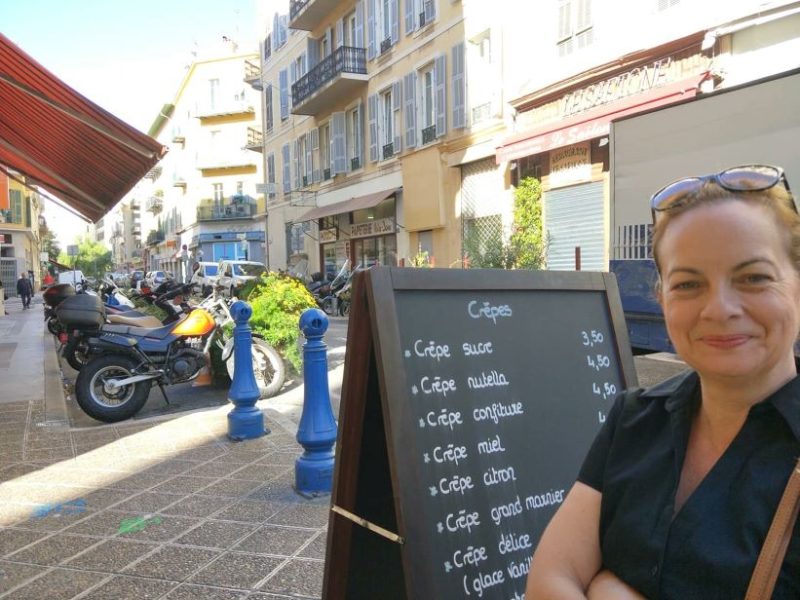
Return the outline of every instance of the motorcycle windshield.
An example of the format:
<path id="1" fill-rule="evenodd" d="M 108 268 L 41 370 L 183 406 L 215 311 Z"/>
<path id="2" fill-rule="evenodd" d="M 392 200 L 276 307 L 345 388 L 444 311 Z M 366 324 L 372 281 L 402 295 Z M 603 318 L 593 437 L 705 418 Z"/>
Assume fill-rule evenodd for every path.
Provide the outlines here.
<path id="1" fill-rule="evenodd" d="M 349 276 L 350 268 L 350 261 L 348 258 L 343 265 L 339 272 L 331 283 L 331 288 L 341 284 Z"/>

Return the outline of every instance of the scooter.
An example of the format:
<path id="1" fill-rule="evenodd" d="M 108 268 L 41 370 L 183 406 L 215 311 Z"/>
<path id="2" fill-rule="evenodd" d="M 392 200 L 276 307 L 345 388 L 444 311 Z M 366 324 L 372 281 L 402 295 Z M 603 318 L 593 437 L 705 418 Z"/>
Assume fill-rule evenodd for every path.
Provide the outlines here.
<path id="1" fill-rule="evenodd" d="M 231 376 L 234 368 L 233 341 L 226 325 L 233 321 L 229 309 L 229 301 L 219 298 L 215 292 L 180 320 L 157 328 L 144 328 L 125 325 L 99 325 L 96 336 L 87 337 L 89 361 L 79 372 L 75 387 L 78 404 L 90 416 L 103 422 L 116 422 L 134 416 L 145 404 L 152 384 L 158 385 L 166 402 L 170 403 L 164 386 L 192 381 L 209 362 L 209 350 L 212 343 L 218 343 Z M 254 335 L 253 353 L 253 368 L 261 396 L 266 397 L 277 392 L 285 381 L 285 366 L 279 353 L 264 340 Z M 84 315 L 77 314 L 65 315 L 65 320 L 87 324 L 96 323 L 102 318 L 87 311 Z"/>

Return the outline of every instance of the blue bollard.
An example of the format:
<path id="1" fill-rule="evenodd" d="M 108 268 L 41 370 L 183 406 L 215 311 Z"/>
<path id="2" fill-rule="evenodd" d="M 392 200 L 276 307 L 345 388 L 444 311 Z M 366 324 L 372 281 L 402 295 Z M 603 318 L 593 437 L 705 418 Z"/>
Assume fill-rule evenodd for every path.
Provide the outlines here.
<path id="1" fill-rule="evenodd" d="M 228 415 L 228 437 L 233 440 L 241 440 L 259 438 L 269 431 L 265 428 L 263 412 L 254 406 L 260 395 L 252 366 L 252 336 L 248 322 L 252 314 L 252 309 L 246 302 L 238 301 L 231 306 L 231 315 L 236 323 L 233 334 L 234 338 L 234 356 L 235 362 L 233 379 L 228 396 L 234 407 Z"/>
<path id="2" fill-rule="evenodd" d="M 334 466 L 334 446 L 337 435 L 337 428 L 330 401 L 328 382 L 326 344 L 321 340 L 328 327 L 328 319 L 324 312 L 315 308 L 302 312 L 299 325 L 306 339 L 303 348 L 304 374 L 304 405 L 296 439 L 304 448 L 304 454 L 297 459 L 295 467 L 295 489 L 299 493 L 308 497 L 331 492 Z"/>

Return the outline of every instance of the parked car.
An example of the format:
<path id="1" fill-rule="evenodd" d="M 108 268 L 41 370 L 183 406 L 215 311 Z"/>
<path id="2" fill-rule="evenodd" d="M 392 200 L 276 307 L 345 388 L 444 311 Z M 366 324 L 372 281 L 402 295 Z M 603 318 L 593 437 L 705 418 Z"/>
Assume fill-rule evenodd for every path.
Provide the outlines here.
<path id="1" fill-rule="evenodd" d="M 167 271 L 162 271 L 152 271 L 147 273 L 144 278 L 144 282 L 150 287 L 152 288 L 157 286 L 169 279 L 169 280 L 174 279 L 173 275 Z"/>
<path id="2" fill-rule="evenodd" d="M 81 291 L 83 283 L 85 279 L 83 272 L 79 270 L 74 270 L 72 271 L 63 271 L 58 274 L 58 284 L 63 284 L 67 283 L 72 285 L 76 290 Z"/>
<path id="3" fill-rule="evenodd" d="M 223 295 L 233 297 L 238 295 L 238 289 L 244 286 L 247 282 L 255 279 L 267 271 L 266 266 L 262 263 L 252 261 L 234 260 L 221 260 L 218 265 L 218 284 L 222 289 Z"/>
<path id="4" fill-rule="evenodd" d="M 141 270 L 134 270 L 130 275 L 130 287 L 138 289 L 140 283 L 144 278 L 145 272 Z"/>
<path id="5" fill-rule="evenodd" d="M 195 291 L 199 293 L 204 297 L 208 296 L 211 292 L 218 279 L 218 264 L 211 262 L 199 262 L 197 268 L 192 275 L 190 282 L 194 287 Z"/>

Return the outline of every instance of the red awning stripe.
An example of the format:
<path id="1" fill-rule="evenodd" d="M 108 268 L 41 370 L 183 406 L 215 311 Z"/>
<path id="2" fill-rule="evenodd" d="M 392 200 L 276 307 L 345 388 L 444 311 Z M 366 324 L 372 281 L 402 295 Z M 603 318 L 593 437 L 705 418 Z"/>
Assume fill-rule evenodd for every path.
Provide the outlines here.
<path id="1" fill-rule="evenodd" d="M 72 89 L 0 34 L 0 163 L 27 176 L 89 219 L 97 220 L 109 210 L 151 169 L 166 152 L 165 147 L 104 110 Z"/>
<path id="2" fill-rule="evenodd" d="M 556 148 L 607 135 L 610 130 L 610 123 L 615 119 L 693 97 L 697 94 L 699 84 L 706 76 L 705 72 L 702 76 L 697 76 L 655 88 L 646 92 L 618 100 L 569 118 L 559 120 L 509 137 L 497 148 L 496 157 L 497 164 L 544 152 Z"/>

